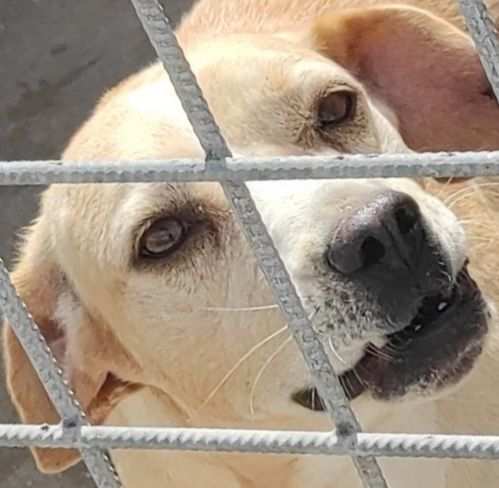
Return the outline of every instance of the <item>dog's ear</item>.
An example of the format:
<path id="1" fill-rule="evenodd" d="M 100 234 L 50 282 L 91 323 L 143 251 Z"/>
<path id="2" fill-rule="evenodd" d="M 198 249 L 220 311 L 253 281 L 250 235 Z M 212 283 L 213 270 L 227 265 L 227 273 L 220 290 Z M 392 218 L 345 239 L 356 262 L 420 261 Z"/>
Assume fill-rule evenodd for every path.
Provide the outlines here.
<path id="1" fill-rule="evenodd" d="M 456 150 L 497 149 L 499 129 L 499 108 L 470 37 L 446 21 L 425 11 L 407 6 L 389 5 L 369 8 L 361 8 L 333 11 L 318 18 L 309 34 L 308 42 L 312 42 L 312 47 L 344 67 L 363 83 L 369 93 L 387 104 L 395 113 L 398 119 L 401 135 L 410 147 L 417 150 Z"/>
<path id="2" fill-rule="evenodd" d="M 38 228 L 28 238 L 18 266 L 12 275 L 12 279 L 19 295 L 25 303 L 52 351 L 61 364 L 65 376 L 72 388 L 78 401 L 86 411 L 91 423 L 101 423 L 117 403 L 126 395 L 136 390 L 137 386 L 121 381 L 112 374 L 108 358 L 113 356 L 116 345 L 112 335 L 88 315 L 73 292 L 68 281 L 54 260 L 49 240 L 43 238 Z M 25 352 L 9 324 L 4 322 L 3 333 L 3 348 L 8 392 L 23 422 L 31 424 L 58 423 L 60 419 Z M 79 461 L 79 451 L 66 449 L 44 449 L 34 448 L 32 452 L 39 470 L 46 473 L 62 472 Z"/>

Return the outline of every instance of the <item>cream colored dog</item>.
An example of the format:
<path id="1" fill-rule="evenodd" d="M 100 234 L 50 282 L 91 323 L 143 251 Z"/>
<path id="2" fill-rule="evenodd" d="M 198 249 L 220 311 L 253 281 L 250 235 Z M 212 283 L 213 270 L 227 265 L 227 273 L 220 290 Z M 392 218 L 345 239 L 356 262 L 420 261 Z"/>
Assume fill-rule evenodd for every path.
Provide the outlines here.
<path id="1" fill-rule="evenodd" d="M 55 185 L 45 193 L 40 216 L 28 232 L 14 275 L 15 285 L 61 362 L 77 396 L 94 422 L 111 425 L 196 426 L 327 430 L 331 427 L 301 357 L 272 298 L 249 247 L 243 239 L 218 184 Z M 499 434 L 499 356 L 494 305 L 498 298 L 499 255 L 495 236 L 499 227 L 499 182 L 479 180 L 450 181 L 364 180 L 257 182 L 249 184 L 252 194 L 366 430 L 370 431 Z M 403 6 L 356 0 L 201 0 L 178 28 L 179 38 L 224 134 L 235 154 L 259 156 L 499 148 L 499 108 L 453 0 L 419 0 Z M 155 64 L 124 82 L 105 96 L 63 153 L 67 160 L 202 157 L 202 153 L 162 67 Z M 321 488 L 360 486 L 349 458 L 130 451 L 115 451 L 112 457 L 126 487 Z M 497 486 L 499 465 L 465 461 L 383 460 L 390 487 L 477 488 Z M 9 391 L 23 421 L 37 424 L 59 420 L 9 325 L 4 326 L 4 345 Z M 45 472 L 58 472 L 79 461 L 76 451 L 33 450 L 38 467 Z"/>

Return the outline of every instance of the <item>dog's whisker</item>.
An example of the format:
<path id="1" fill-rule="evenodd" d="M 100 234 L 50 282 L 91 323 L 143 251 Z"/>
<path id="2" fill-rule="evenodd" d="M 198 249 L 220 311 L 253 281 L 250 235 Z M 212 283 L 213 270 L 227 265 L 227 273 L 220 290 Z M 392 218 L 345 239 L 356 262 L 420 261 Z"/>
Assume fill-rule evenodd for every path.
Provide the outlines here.
<path id="1" fill-rule="evenodd" d="M 494 229 L 490 222 L 488 223 L 480 222 L 482 223 L 470 224 L 465 227 L 468 237 L 480 237 L 478 236 L 486 237 L 484 236 L 495 238 L 499 237 L 499 229 Z"/>
<path id="2" fill-rule="evenodd" d="M 499 232 L 491 228 L 491 224 L 477 224 L 477 228 L 475 231 L 471 226 L 467 229 L 468 233 L 467 238 L 471 243 L 485 243 L 489 244 L 492 242 L 496 242 L 499 237 Z"/>
<path id="3" fill-rule="evenodd" d="M 487 231 L 488 235 L 492 235 L 493 237 L 497 237 L 498 233 L 495 229 L 491 229 L 490 223 L 479 222 L 477 221 L 470 220 L 466 221 L 461 221 L 459 222 L 466 230 L 472 236 L 475 229 L 484 229 Z"/>
<path id="4" fill-rule="evenodd" d="M 273 361 L 284 349 L 293 339 L 292 337 L 288 337 L 266 360 L 255 377 L 253 384 L 250 391 L 249 400 L 249 409 L 252 416 L 255 414 L 254 403 L 255 392 L 259 382 L 267 368 Z"/>
<path id="5" fill-rule="evenodd" d="M 316 404 L 317 398 L 316 390 L 314 387 L 311 392 L 311 401 L 312 409 L 314 409 L 316 408 Z"/>
<path id="6" fill-rule="evenodd" d="M 278 305 L 263 305 L 261 306 L 233 307 L 211 307 L 189 308 L 189 310 L 181 311 L 183 310 L 175 310 L 169 313 L 170 316 L 184 315 L 199 312 L 227 313 L 250 312 L 260 312 L 278 309 Z"/>
<path id="7" fill-rule="evenodd" d="M 353 383 L 354 378 L 350 377 L 352 376 L 347 375 L 343 376 L 340 376 L 339 380 L 344 390 L 347 394 L 349 394 L 355 391 L 356 387 Z M 363 387 L 366 387 L 367 385 L 360 375 L 359 372 L 354 369 L 352 371 L 355 377 Z M 319 401 L 322 403 L 321 399 L 319 397 Z"/>
<path id="8" fill-rule="evenodd" d="M 263 311 L 277 309 L 279 308 L 278 305 L 273 304 L 273 305 L 252 306 L 246 307 L 203 307 L 198 310 L 213 312 L 248 312 Z"/>
<path id="9" fill-rule="evenodd" d="M 495 182 L 487 182 L 483 183 L 477 183 L 458 190 L 447 197 L 443 202 L 446 205 L 450 208 L 454 206 L 460 201 L 471 196 L 481 192 L 485 194 L 484 188 L 489 189 L 493 187 L 499 187 L 499 183 Z"/>
<path id="10" fill-rule="evenodd" d="M 475 225 L 479 225 L 482 224 L 475 219 L 471 219 L 471 218 L 469 219 L 460 219 L 459 218 L 458 223 L 464 226 L 477 224 Z M 484 225 L 483 223 L 482 225 Z"/>
<path id="11" fill-rule="evenodd" d="M 458 205 L 467 200 L 476 196 L 477 190 L 473 188 L 468 190 L 467 192 L 460 195 L 459 196 L 448 203 L 446 203 L 446 206 L 451 210 L 455 209 Z"/>
<path id="12" fill-rule="evenodd" d="M 363 379 L 355 367 L 353 370 L 352 370 L 355 376 L 362 386 L 366 387 L 368 386 L 364 379 Z"/>
<path id="13" fill-rule="evenodd" d="M 333 344 L 331 335 L 328 338 L 328 344 L 331 351 L 334 355 L 342 364 L 346 365 L 347 363 L 341 356 L 337 351 Z"/>
<path id="14" fill-rule="evenodd" d="M 472 190 L 478 190 L 478 189 L 499 187 L 499 181 L 494 182 L 486 181 L 484 182 L 479 182 L 481 183 L 473 182 L 458 190 L 457 190 L 451 194 L 448 198 L 451 199 L 455 196 L 467 191 Z"/>
<path id="15" fill-rule="evenodd" d="M 437 196 L 437 198 L 443 199 L 443 197 L 445 194 L 445 190 L 447 189 L 454 179 L 454 177 L 449 177 L 442 187 L 441 189 L 436 196 Z"/>
<path id="16" fill-rule="evenodd" d="M 248 350 L 229 370 L 223 377 L 215 386 L 208 395 L 198 408 L 198 412 L 205 407 L 213 398 L 240 367 L 243 364 L 252 357 L 252 355 L 271 341 L 283 333 L 287 330 L 287 325 L 284 326 L 271 334 Z"/>
<path id="17" fill-rule="evenodd" d="M 366 352 L 375 357 L 386 360 L 390 361 L 394 358 L 393 357 L 390 353 L 388 348 L 387 350 L 380 349 L 374 346 L 370 345 L 366 348 Z"/>
<path id="18" fill-rule="evenodd" d="M 494 236 L 489 237 L 481 236 L 471 236 L 470 235 L 469 240 L 474 243 L 479 243 L 488 245 L 492 243 L 492 242 L 496 243 L 496 237 Z"/>
<path id="19" fill-rule="evenodd" d="M 444 199 L 443 198 L 443 203 L 446 205 L 452 205 L 454 200 L 458 199 L 464 195 L 468 196 L 469 195 L 474 194 L 477 190 L 477 188 L 473 186 L 467 186 L 465 187 L 453 192 Z"/>
<path id="20" fill-rule="evenodd" d="M 391 342 L 386 344 L 383 347 L 384 352 L 385 352 L 390 360 L 395 358 L 391 357 L 391 353 L 395 354 L 399 354 L 405 350 L 405 346 L 400 346 Z"/>

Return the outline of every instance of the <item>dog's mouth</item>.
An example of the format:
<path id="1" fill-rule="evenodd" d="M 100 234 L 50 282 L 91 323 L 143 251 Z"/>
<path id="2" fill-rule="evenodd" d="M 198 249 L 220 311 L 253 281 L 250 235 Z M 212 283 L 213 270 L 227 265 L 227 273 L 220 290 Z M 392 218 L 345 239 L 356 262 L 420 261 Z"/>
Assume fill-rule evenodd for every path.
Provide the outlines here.
<path id="1" fill-rule="evenodd" d="M 419 310 L 409 325 L 399 331 L 386 336 L 386 343 L 380 348 L 371 343 L 367 344 L 362 357 L 353 368 L 340 375 L 340 381 L 348 397 L 351 401 L 364 393 L 370 393 L 375 399 L 386 400 L 400 398 L 411 392 L 424 396 L 428 396 L 460 381 L 473 367 L 482 350 L 483 340 L 487 332 L 487 308 L 477 284 L 473 280 L 465 267 L 458 275 L 451 292 L 426 297 L 422 300 Z M 315 387 L 308 387 L 293 393 L 293 401 L 312 411 L 324 411 L 324 406 Z"/>

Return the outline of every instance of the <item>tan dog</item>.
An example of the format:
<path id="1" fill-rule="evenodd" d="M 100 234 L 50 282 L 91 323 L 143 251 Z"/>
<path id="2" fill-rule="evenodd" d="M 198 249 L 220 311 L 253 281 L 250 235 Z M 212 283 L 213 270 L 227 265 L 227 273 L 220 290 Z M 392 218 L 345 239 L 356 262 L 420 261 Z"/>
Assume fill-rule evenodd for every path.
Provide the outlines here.
<path id="1" fill-rule="evenodd" d="M 95 423 L 126 425 L 201 426 L 300 429 L 330 429 L 329 421 L 279 311 L 268 307 L 272 297 L 249 248 L 241 236 L 218 184 L 58 185 L 45 193 L 40 217 L 29 230 L 13 277 L 19 292 L 62 363 L 75 392 Z M 499 298 L 496 232 L 499 227 L 499 195 L 496 181 L 437 182 L 390 179 L 251 183 L 249 187 L 309 313 L 311 313 L 366 431 L 499 434 L 499 355 L 494 304 Z M 212 110 L 236 155 L 295 155 L 454 149 L 499 149 L 499 109 L 453 0 L 418 0 L 409 5 L 389 6 L 373 0 L 201 0 L 177 31 Z M 203 156 L 162 68 L 157 64 L 130 78 L 108 93 L 71 142 L 63 157 L 69 160 Z M 349 460 L 344 458 L 124 451 L 112 455 L 126 487 L 320 488 L 360 486 Z M 499 466 L 468 461 L 389 460 L 382 463 L 392 487 L 475 488 L 497 486 Z M 33 423 L 59 421 L 12 330 L 6 324 L 4 342 L 9 391 L 23 421 Z M 45 472 L 61 471 L 79 460 L 75 451 L 34 450 L 38 467 Z"/>

